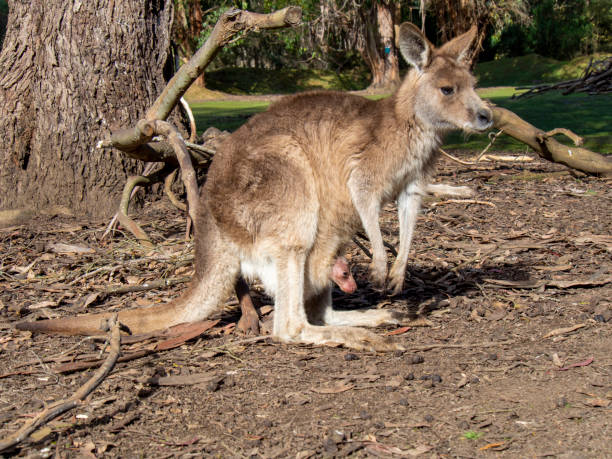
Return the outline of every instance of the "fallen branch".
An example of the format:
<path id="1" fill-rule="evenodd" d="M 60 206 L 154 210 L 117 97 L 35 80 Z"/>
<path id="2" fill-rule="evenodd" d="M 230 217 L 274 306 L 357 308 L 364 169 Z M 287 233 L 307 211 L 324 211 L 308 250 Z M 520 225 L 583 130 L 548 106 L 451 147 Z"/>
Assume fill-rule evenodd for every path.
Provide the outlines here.
<path id="1" fill-rule="evenodd" d="M 120 354 L 120 325 L 116 316 L 109 321 L 110 335 L 110 349 L 108 357 L 104 363 L 86 383 L 82 386 L 68 399 L 55 402 L 48 406 L 34 418 L 28 422 L 16 432 L 12 434 L 0 441 L 0 453 L 14 447 L 23 441 L 32 433 L 51 420 L 79 405 L 104 379 L 110 372 L 113 368 Z"/>
<path id="2" fill-rule="evenodd" d="M 504 108 L 491 105 L 490 107 L 493 112 L 494 126 L 514 138 L 528 145 L 541 157 L 547 160 L 563 164 L 569 167 L 590 174 L 612 177 L 612 159 L 578 146 L 569 147 L 557 141 L 551 136 L 530 124 L 511 111 Z"/>
<path id="3" fill-rule="evenodd" d="M 581 78 L 560 82 L 555 84 L 545 84 L 533 87 L 521 94 L 512 96 L 517 98 L 529 97 L 552 90 L 562 90 L 562 94 L 566 95 L 575 92 L 586 92 L 590 94 L 602 94 L 612 92 L 612 57 L 607 57 L 597 61 L 591 59 Z M 516 88 L 520 90 L 526 88 Z"/>

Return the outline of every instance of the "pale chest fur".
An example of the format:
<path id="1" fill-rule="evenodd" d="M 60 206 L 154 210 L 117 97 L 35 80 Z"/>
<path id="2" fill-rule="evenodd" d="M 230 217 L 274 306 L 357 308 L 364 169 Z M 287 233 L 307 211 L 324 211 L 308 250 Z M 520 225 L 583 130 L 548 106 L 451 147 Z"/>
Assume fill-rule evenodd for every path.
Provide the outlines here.
<path id="1" fill-rule="evenodd" d="M 379 143 L 375 152 L 377 157 L 371 163 L 380 165 L 378 193 L 383 203 L 395 200 L 400 192 L 413 183 L 420 183 L 428 180 L 428 176 L 432 171 L 433 167 L 441 141 L 440 136 L 433 130 L 424 129 L 416 124 L 402 126 L 389 134 L 389 138 Z"/>

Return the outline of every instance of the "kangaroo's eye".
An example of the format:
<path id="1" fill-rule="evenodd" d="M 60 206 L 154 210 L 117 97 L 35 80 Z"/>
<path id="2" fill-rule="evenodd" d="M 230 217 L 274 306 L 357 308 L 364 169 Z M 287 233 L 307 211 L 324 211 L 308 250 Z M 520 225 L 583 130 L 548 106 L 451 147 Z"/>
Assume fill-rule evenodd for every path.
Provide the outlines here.
<path id="1" fill-rule="evenodd" d="M 454 93 L 454 88 L 449 86 L 445 86 L 440 88 L 441 92 L 446 96 L 448 96 Z"/>

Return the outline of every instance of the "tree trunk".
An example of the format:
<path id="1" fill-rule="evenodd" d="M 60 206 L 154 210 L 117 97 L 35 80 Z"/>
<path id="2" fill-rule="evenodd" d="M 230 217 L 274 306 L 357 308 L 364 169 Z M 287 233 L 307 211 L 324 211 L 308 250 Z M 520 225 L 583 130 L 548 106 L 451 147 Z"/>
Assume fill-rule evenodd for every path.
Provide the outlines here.
<path id="1" fill-rule="evenodd" d="M 371 71 L 372 77 L 370 88 L 377 89 L 393 89 L 399 82 L 399 68 L 395 40 L 395 27 L 398 5 L 392 0 L 383 0 L 374 2 L 373 10 L 364 13 L 365 35 L 363 44 L 359 50 Z"/>
<path id="2" fill-rule="evenodd" d="M 112 131 L 131 125 L 141 118 L 165 85 L 163 70 L 168 61 L 173 7 L 173 0 L 154 0 L 143 2 L 138 0 L 70 2 L 59 0 L 12 0 L 10 4 L 8 28 L 0 58 L 0 192 L 0 209 L 25 207 L 41 209 L 54 205 L 63 205 L 77 212 L 97 216 L 111 215 L 116 209 L 126 177 L 138 171 L 143 165 L 115 150 L 100 150 L 95 147 L 98 141 L 109 137 Z"/>

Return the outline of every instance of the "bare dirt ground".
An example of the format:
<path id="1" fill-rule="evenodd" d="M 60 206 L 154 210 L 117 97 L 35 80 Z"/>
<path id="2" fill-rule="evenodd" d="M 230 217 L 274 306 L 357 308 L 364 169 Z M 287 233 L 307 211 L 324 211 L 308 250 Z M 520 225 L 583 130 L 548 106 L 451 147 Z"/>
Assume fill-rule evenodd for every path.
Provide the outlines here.
<path id="1" fill-rule="evenodd" d="M 371 306 L 414 311 L 432 324 L 428 327 L 378 329 L 404 344 L 408 351 L 377 355 L 340 348 L 281 345 L 266 339 L 249 341 L 232 332 L 239 313 L 231 298 L 217 325 L 192 339 L 184 334 L 174 338 L 172 350 L 159 350 L 169 339 L 158 336 L 122 345 L 122 354 L 132 359 L 118 364 L 86 402 L 52 422 L 8 455 L 36 457 L 246 457 L 250 458 L 371 457 L 520 457 L 596 458 L 612 457 L 612 193 L 609 180 L 573 177 L 563 167 L 545 163 L 458 165 L 444 160 L 437 180 L 474 187 L 477 202 L 454 202 L 427 198 L 418 225 L 404 294 L 393 298 L 372 289 L 368 283 L 366 254 L 353 245 L 349 254 L 360 289 L 352 295 L 335 292 L 335 304 L 341 308 Z M 159 244 L 154 252 L 144 255 L 132 239 L 119 233 L 112 239 L 100 240 L 106 223 L 61 217 L 0 231 L 0 439 L 18 428 L 50 402 L 70 396 L 95 370 L 77 368 L 104 355 L 104 340 L 38 335 L 14 331 L 16 321 L 162 303 L 179 294 L 191 272 L 191 244 L 183 242 L 184 217 L 163 201 L 149 205 L 136 217 Z M 396 213 L 390 208 L 382 216 L 387 242 L 397 244 Z M 270 318 L 270 300 L 256 292 L 264 322 Z M 148 290 L 147 282 L 169 278 L 173 286 Z M 122 293 L 117 286 L 144 291 Z"/>

